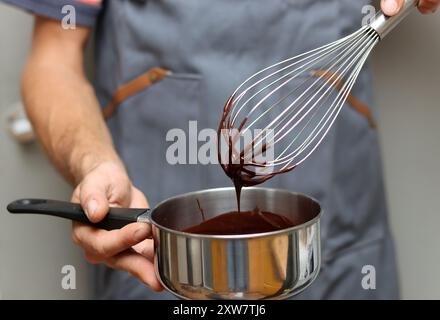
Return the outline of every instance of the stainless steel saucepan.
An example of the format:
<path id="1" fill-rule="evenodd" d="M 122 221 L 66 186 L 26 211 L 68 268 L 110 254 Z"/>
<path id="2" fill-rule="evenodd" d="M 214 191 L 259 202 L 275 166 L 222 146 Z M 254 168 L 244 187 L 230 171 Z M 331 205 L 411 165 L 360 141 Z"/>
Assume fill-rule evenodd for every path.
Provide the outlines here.
<path id="1" fill-rule="evenodd" d="M 202 206 L 207 220 L 220 214 L 236 210 L 236 197 L 234 188 L 222 188 L 194 192 L 173 197 L 162 202 L 153 209 L 133 209 L 111 208 L 106 218 L 94 226 L 106 229 L 115 229 L 136 221 L 150 223 L 152 227 L 155 246 L 155 263 L 157 275 L 164 287 L 178 297 L 185 299 L 282 299 L 297 294 L 311 284 L 318 274 L 321 260 L 320 245 L 320 223 L 321 207 L 316 201 L 304 195 L 283 190 L 260 188 L 247 188 L 242 191 L 241 200 L 242 210 L 251 210 L 257 207 L 264 211 L 282 214 L 294 221 L 304 222 L 294 227 L 267 233 L 236 235 L 200 235 L 180 231 L 202 222 L 197 200 Z M 8 209 L 11 213 L 32 213 L 57 216 L 90 224 L 79 204 L 66 202 L 36 199 L 23 199 L 9 204 Z"/>

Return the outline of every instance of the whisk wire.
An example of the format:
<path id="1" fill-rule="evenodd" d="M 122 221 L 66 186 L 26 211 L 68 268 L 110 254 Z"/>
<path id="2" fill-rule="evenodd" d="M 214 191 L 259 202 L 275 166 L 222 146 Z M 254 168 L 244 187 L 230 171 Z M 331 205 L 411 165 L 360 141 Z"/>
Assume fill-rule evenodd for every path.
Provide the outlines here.
<path id="1" fill-rule="evenodd" d="M 296 123 L 285 131 L 283 131 L 288 125 L 295 120 L 296 115 L 290 118 L 288 122 L 275 134 L 275 136 L 281 132 L 283 132 L 283 135 L 273 142 L 278 142 L 291 132 L 318 104 L 324 97 L 326 99 L 322 102 L 326 102 L 331 95 L 331 92 L 333 88 L 333 84 L 339 82 L 343 76 L 355 63 L 356 59 L 358 59 L 366 53 L 369 54 L 370 50 L 369 47 L 375 40 L 370 40 L 367 44 L 367 46 L 359 52 L 354 51 L 352 55 L 356 54 L 355 59 L 350 62 L 341 72 L 338 72 L 342 67 L 338 69 L 335 73 L 331 73 L 329 70 L 325 71 L 323 79 L 327 79 L 324 84 L 302 108 L 306 108 L 309 102 L 311 101 L 326 87 L 325 91 L 318 99 Z M 288 157 L 295 153 L 297 158 L 305 150 L 321 131 L 322 129 L 328 122 L 323 120 L 327 118 L 328 113 L 332 118 L 333 114 L 334 108 L 338 109 L 342 106 L 348 96 L 347 92 L 351 90 L 353 81 L 351 81 L 353 76 L 357 77 L 358 72 L 355 71 L 349 78 L 350 81 L 344 83 L 341 89 L 338 97 L 331 105 L 308 136 L 300 146 L 289 154 Z M 285 150 L 287 150 L 291 145 L 299 136 L 298 134 Z M 306 126 L 317 113 L 317 110 L 306 124 Z M 323 103 L 317 108 L 321 108 L 326 103 Z M 325 77 L 326 74 L 330 74 L 330 77 Z M 276 160 L 281 160 L 278 156 Z M 302 130 L 306 127 L 305 125 Z"/>
<path id="2" fill-rule="evenodd" d="M 253 98 L 266 89 L 276 83 L 282 80 L 297 71 L 302 69 L 303 72 L 308 70 L 307 66 L 324 59 L 326 53 L 330 53 L 338 49 L 339 45 L 344 44 L 344 41 L 350 41 L 350 38 L 355 38 L 356 35 L 362 34 L 366 27 L 363 27 L 353 34 L 344 38 L 310 51 L 274 64 L 261 70 L 247 79 L 236 89 L 232 95 L 235 101 L 231 113 L 236 115 L 232 120 L 232 124 L 235 123 L 236 118 L 241 111 Z M 306 64 L 302 65 L 269 83 L 251 96 L 243 103 L 237 112 L 235 112 L 235 108 L 239 105 L 240 101 L 247 92 L 256 87 L 261 83 L 270 78 L 284 71 L 293 67 L 306 60 L 310 60 Z M 237 94 L 244 85 L 268 70 L 273 69 L 279 66 L 297 59 L 298 61 L 287 65 L 255 82 L 238 95 Z M 302 71 L 295 76 L 288 79 L 284 84 L 290 82 L 302 73 Z M 266 99 L 263 99 L 252 109 L 251 113 L 256 110 L 256 108 Z M 269 97 L 272 93 L 267 94 L 265 98 Z M 315 56 L 317 58 L 310 59 Z M 282 85 L 278 87 L 279 89 Z"/>
<path id="3" fill-rule="evenodd" d="M 285 60 L 263 69 L 247 79 L 235 90 L 228 102 L 232 104 L 223 120 L 231 128 L 237 128 L 242 137 L 250 129 L 261 129 L 251 142 L 240 150 L 235 150 L 236 136 L 231 140 L 234 147 L 233 158 L 242 158 L 247 161 L 243 166 L 243 172 L 249 176 L 267 176 L 267 171 L 256 170 L 255 168 L 265 168 L 277 172 L 289 170 L 306 160 L 318 147 L 332 127 L 355 83 L 369 54 L 379 40 L 379 35 L 370 27 L 366 26 L 346 37 L 300 55 Z M 279 144 L 283 145 L 282 150 L 272 159 L 256 160 L 255 156 Z M 272 130 L 273 134 L 268 137 L 267 130 Z"/>

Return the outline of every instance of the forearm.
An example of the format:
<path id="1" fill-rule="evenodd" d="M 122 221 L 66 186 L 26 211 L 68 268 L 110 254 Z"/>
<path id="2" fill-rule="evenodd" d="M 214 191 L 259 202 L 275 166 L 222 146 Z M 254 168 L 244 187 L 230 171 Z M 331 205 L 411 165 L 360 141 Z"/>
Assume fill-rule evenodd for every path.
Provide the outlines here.
<path id="1" fill-rule="evenodd" d="M 65 177 L 73 183 L 79 182 L 87 172 L 100 163 L 107 161 L 119 161 L 113 146 L 110 135 L 103 118 L 93 89 L 83 73 L 82 60 L 82 48 L 69 47 L 69 43 L 53 45 L 46 42 L 42 45 L 37 31 L 34 41 L 32 51 L 24 71 L 22 81 L 22 91 L 26 110 L 40 141 L 50 158 Z"/>
<path id="2" fill-rule="evenodd" d="M 23 79 L 23 96 L 27 112 L 39 139 L 51 159 L 66 178 L 73 182 L 81 180 L 85 173 L 99 162 L 117 159 L 108 130 L 105 124 L 92 88 L 84 77 L 63 66 L 55 66 L 44 63 L 30 61 L 26 68 Z"/>

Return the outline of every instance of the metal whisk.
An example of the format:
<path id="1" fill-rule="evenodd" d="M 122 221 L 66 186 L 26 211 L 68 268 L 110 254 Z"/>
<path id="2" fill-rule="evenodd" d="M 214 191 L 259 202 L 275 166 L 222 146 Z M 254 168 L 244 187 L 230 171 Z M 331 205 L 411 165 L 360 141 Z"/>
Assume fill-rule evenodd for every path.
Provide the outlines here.
<path id="1" fill-rule="evenodd" d="M 277 63 L 258 72 L 242 83 L 234 92 L 226 104 L 220 128 L 225 130 L 218 136 L 229 143 L 229 161 L 240 164 L 241 175 L 245 177 L 249 185 L 261 182 L 276 174 L 290 170 L 306 160 L 325 138 L 341 110 L 364 64 L 373 48 L 416 6 L 418 0 L 406 0 L 403 8 L 397 16 L 387 17 L 381 11 L 373 18 L 371 23 L 346 37 L 308 52 Z M 237 145 L 238 141 L 248 134 L 252 134 L 252 139 L 246 143 Z M 268 154 L 270 150 L 273 157 L 258 159 L 258 155 Z M 227 173 L 231 170 L 227 163 L 223 167 Z M 235 129 L 235 134 L 230 132 Z"/>

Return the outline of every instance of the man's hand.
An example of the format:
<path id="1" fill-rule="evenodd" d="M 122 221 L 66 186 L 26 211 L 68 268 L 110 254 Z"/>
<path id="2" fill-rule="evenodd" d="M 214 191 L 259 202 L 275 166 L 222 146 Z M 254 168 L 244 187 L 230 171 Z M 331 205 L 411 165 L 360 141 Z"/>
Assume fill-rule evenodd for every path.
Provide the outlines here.
<path id="1" fill-rule="evenodd" d="M 392 16 L 396 14 L 400 11 L 403 6 L 404 0 L 381 0 L 381 5 L 383 12 L 387 15 Z M 419 11 L 424 14 L 434 13 L 436 11 L 440 4 L 440 0 L 420 0 L 418 6 Z"/>
<path id="2" fill-rule="evenodd" d="M 108 231 L 97 229 L 81 223 L 74 223 L 72 234 L 73 241 L 84 249 L 86 258 L 92 264 L 103 263 L 110 267 L 126 271 L 142 281 L 155 291 L 161 290 L 162 287 L 155 274 L 153 260 L 154 255 L 153 241 L 148 239 L 151 235 L 151 226 L 143 223 L 132 223 L 119 230 Z M 104 218 L 110 206 L 141 208 L 148 208 L 148 202 L 144 195 L 132 185 L 123 166 L 118 163 L 109 162 L 100 164 L 88 172 L 82 181 L 76 188 L 72 197 L 72 202 L 79 202 L 85 210 L 88 217 L 92 222 L 98 222 Z"/>

